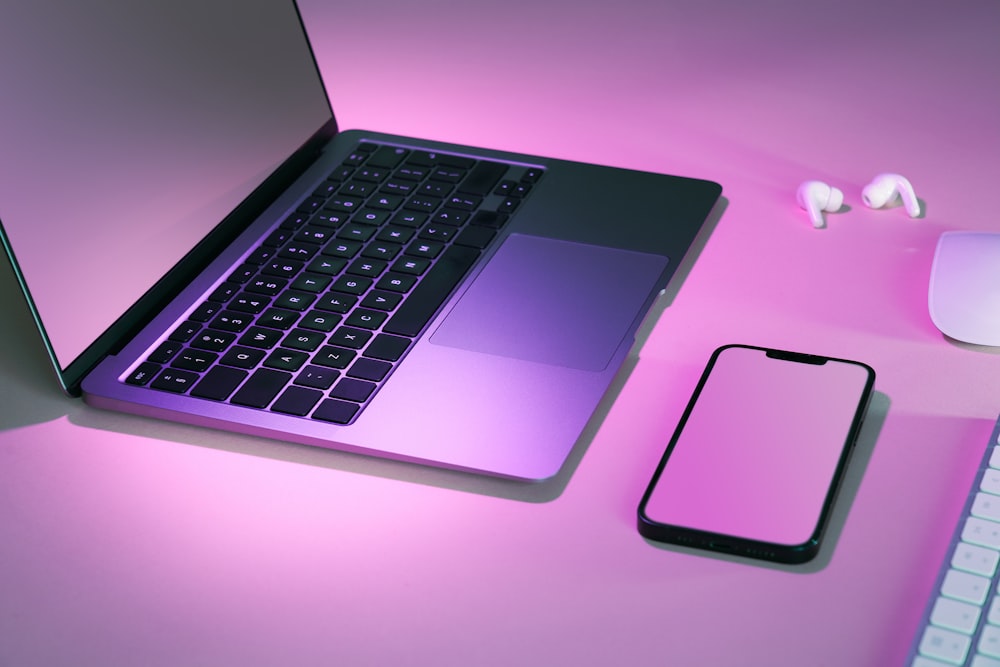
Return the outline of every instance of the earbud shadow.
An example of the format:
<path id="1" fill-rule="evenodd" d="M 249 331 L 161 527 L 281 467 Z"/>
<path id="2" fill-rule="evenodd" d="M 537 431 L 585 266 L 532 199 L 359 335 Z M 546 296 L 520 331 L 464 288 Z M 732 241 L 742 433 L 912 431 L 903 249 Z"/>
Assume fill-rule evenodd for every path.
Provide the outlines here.
<path id="1" fill-rule="evenodd" d="M 846 204 L 842 204 L 840 208 L 835 211 L 830 211 L 823 213 L 823 225 L 817 229 L 827 229 L 829 226 L 827 219 L 829 215 L 840 215 L 848 212 L 852 210 L 850 206 Z"/>

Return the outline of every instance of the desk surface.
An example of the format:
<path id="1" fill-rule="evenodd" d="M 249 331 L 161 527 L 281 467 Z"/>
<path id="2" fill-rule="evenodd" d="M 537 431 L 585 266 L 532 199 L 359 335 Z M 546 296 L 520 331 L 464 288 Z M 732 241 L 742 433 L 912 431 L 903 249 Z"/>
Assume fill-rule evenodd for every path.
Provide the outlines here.
<path id="1" fill-rule="evenodd" d="M 1000 229 L 992 198 L 1000 181 L 1000 6 L 993 2 L 927 3 L 851 0 L 822 7 L 791 0 L 768 2 L 508 2 L 490 5 L 448 0 L 417 4 L 371 0 L 343 10 L 320 0 L 300 2 L 341 125 L 705 178 L 723 183 L 726 205 L 702 251 L 619 383 L 613 404 L 556 489 L 534 488 L 102 412 L 60 395 L 8 273 L 0 281 L 0 565 L 0 663 L 7 665 L 511 665 L 604 664 L 881 666 L 901 663 L 946 545 L 947 536 L 1000 405 L 999 351 L 948 342 L 929 322 L 925 290 L 938 234 L 949 229 Z M 878 371 L 877 396 L 825 547 L 816 562 L 803 567 L 774 566 L 652 545 L 634 529 L 635 505 L 712 349 L 733 341 L 864 360 Z M 902 210 L 870 211 L 861 204 L 860 189 L 882 170 L 906 173 L 926 204 L 926 218 L 911 221 Z M 816 231 L 793 199 L 799 181 L 820 178 L 843 189 L 850 209 Z M 384 105 L 392 89 L 406 102 Z"/>

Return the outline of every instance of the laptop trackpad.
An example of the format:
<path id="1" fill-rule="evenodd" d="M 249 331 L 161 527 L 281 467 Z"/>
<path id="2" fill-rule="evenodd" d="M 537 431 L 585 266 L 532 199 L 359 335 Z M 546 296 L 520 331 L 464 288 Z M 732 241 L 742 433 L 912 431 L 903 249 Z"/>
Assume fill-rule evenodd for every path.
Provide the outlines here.
<path id="1" fill-rule="evenodd" d="M 590 371 L 601 371 L 607 366 L 667 264 L 667 259 L 662 256 L 531 236 L 515 234 L 508 238 L 430 339 L 435 344 Z"/>

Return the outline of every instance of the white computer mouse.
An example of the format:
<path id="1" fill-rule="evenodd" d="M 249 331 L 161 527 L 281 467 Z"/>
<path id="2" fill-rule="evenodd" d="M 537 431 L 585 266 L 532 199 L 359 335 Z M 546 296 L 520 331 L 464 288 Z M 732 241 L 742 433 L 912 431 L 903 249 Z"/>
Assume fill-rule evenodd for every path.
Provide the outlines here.
<path id="1" fill-rule="evenodd" d="M 929 310 L 932 321 L 941 332 L 956 340 L 984 346 L 1000 346 L 1000 233 L 964 231 L 942 233 L 937 246 L 931 272 L 929 290 Z"/>

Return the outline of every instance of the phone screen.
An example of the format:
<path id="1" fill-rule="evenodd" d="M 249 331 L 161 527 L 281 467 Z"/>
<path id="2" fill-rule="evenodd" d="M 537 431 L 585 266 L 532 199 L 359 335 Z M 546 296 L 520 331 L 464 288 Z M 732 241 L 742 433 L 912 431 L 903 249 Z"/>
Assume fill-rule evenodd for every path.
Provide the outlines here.
<path id="1" fill-rule="evenodd" d="M 744 346 L 725 346 L 714 353 L 640 506 L 640 530 L 646 537 L 785 561 L 805 561 L 815 553 L 833 497 L 864 414 L 874 381 L 872 368 L 857 362 Z"/>

